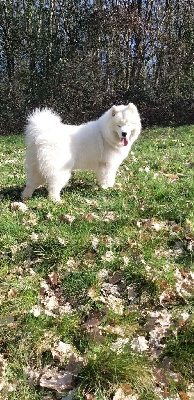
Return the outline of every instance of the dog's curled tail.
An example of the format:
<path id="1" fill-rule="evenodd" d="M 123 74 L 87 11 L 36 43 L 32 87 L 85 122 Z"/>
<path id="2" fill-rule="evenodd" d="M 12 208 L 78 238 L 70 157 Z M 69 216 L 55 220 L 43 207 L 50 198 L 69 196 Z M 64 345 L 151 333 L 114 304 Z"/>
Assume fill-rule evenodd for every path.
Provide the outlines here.
<path id="1" fill-rule="evenodd" d="M 31 136 L 35 137 L 37 136 L 42 132 L 48 132 L 53 129 L 53 127 L 57 128 L 57 125 L 61 124 L 61 118 L 50 109 L 46 108 L 45 108 L 41 110 L 37 108 L 33 111 L 33 113 L 28 116 L 25 131 L 26 135 L 29 140 Z"/>

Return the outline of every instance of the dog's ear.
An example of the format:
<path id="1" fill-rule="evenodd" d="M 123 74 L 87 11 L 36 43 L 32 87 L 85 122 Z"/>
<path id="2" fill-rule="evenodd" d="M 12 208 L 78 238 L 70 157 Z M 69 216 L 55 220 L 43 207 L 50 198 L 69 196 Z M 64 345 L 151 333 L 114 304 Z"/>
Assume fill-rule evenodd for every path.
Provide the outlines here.
<path id="1" fill-rule="evenodd" d="M 129 111 L 132 113 L 138 114 L 136 113 L 138 113 L 137 108 L 133 103 L 129 103 L 128 106 Z"/>
<path id="2" fill-rule="evenodd" d="M 114 105 L 113 105 L 111 110 L 112 112 L 112 116 L 115 116 L 117 112 L 117 107 Z"/>

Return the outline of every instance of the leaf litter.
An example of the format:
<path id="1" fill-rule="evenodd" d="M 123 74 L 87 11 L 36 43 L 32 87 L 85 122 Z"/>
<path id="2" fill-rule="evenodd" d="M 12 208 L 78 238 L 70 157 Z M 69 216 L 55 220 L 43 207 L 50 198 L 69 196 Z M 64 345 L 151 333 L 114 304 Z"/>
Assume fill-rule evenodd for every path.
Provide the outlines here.
<path id="1" fill-rule="evenodd" d="M 72 314 L 73 310 L 71 305 L 66 299 L 61 288 L 59 287 L 54 288 L 59 284 L 58 275 L 54 272 L 49 275 L 49 284 L 44 279 L 40 284 L 40 289 L 38 299 L 38 304 L 31 308 L 31 312 L 36 318 L 42 313 L 55 318 L 60 315 L 62 316 L 66 314 Z"/>
<path id="2" fill-rule="evenodd" d="M 191 316 L 190 312 L 183 311 L 177 316 L 173 316 L 173 306 L 181 299 L 187 305 L 193 293 L 194 283 L 193 273 L 172 266 L 174 281 L 174 285 L 160 282 L 160 271 L 154 268 L 145 261 L 140 249 L 139 262 L 144 265 L 149 281 L 155 282 L 154 272 L 159 277 L 158 286 L 161 291 L 156 302 L 147 308 L 141 310 L 141 298 L 134 284 L 126 285 L 123 292 L 123 275 L 121 270 L 111 273 L 111 263 L 115 261 L 114 245 L 117 239 L 108 235 L 100 236 L 93 234 L 91 238 L 92 251 L 100 254 L 101 261 L 108 263 L 97 272 L 98 287 L 93 286 L 87 292 L 91 300 L 99 304 L 104 313 L 99 311 L 93 314 L 89 313 L 84 324 L 88 336 L 99 346 L 103 345 L 107 334 L 118 336 L 111 344 L 111 349 L 117 353 L 122 352 L 126 345 L 131 351 L 140 352 L 140 357 L 143 352 L 156 361 L 165 348 L 165 338 L 169 335 L 176 335 L 178 330 Z M 58 366 L 49 364 L 40 371 L 31 371 L 32 380 L 41 383 L 41 386 L 60 392 L 64 390 L 71 390 L 64 399 L 72 398 L 75 386 L 74 378 L 77 374 L 79 362 L 77 353 L 70 344 L 59 341 L 47 347 Z M 156 218 L 140 219 L 136 223 L 140 233 L 147 231 L 156 235 L 164 232 L 175 238 L 173 246 L 169 249 L 165 250 L 161 248 L 154 250 L 156 256 L 174 257 L 183 256 L 187 250 L 190 254 L 193 250 L 193 236 L 189 219 L 183 227 L 174 221 L 161 221 Z M 45 314 L 55 318 L 66 313 L 70 314 L 75 311 L 65 297 L 60 285 L 60 278 L 54 270 L 47 276 L 47 280 L 41 282 L 37 305 L 31 311 L 36 318 L 41 314 Z M 168 393 L 169 380 L 168 375 L 175 381 L 180 378 L 170 370 L 170 364 L 166 372 L 163 364 L 161 368 L 153 366 L 153 373 L 156 383 L 156 393 L 160 399 L 181 399 L 193 398 L 194 388 L 190 384 L 187 393 L 180 391 L 175 395 Z M 125 315 L 134 311 L 133 306 L 137 307 L 139 317 L 144 319 L 143 326 L 135 329 L 132 335 L 128 335 L 126 328 L 117 324 L 107 324 L 105 316 L 110 311 L 118 315 Z M 112 211 L 99 214 L 100 204 L 95 200 L 84 199 L 86 204 L 90 207 L 95 207 L 99 211 L 78 214 L 88 222 L 101 221 L 108 223 L 114 222 L 118 217 L 117 213 Z M 37 225 L 38 220 L 37 215 L 18 204 L 11 206 L 15 216 L 18 211 L 24 213 L 23 222 L 27 229 Z M 122 386 L 115 389 L 113 400 L 135 400 L 139 398 L 136 394 L 126 392 Z M 161 171 L 153 177 L 162 175 L 173 183 L 185 175 L 181 174 L 169 174 Z M 67 270 L 73 271 L 80 267 L 80 263 L 72 257 L 67 262 Z M 121 269 L 130 265 L 131 253 L 127 252 L 121 255 L 122 263 Z M 77 217 L 63 213 L 60 222 L 72 224 Z M 137 240 L 129 239 L 129 247 L 138 249 L 142 246 Z M 39 236 L 33 231 L 29 236 L 31 241 L 38 241 Z M 18 245 L 12 248 L 12 257 L 23 248 Z M 65 237 L 59 237 L 58 242 L 65 247 L 68 243 Z M 10 289 L 7 296 L 10 300 L 18 294 Z M 100 250 L 102 243 L 107 249 L 101 257 Z M 147 173 L 151 172 L 150 167 L 146 166 L 141 170 Z M 88 394 L 88 398 L 96 399 L 93 394 Z M 54 218 L 49 212 L 48 219 Z M 144 211 L 144 204 L 139 208 Z M 73 366 L 68 363 L 71 358 Z M 167 264 L 162 269 L 166 270 Z M 5 367 L 0 368 L 5 372 Z M 29 220 L 25 217 L 29 215 Z"/>
<path id="3" fill-rule="evenodd" d="M 53 359 L 58 361 L 62 365 L 57 367 L 50 365 L 46 365 L 44 368 L 35 370 L 29 366 L 25 367 L 24 370 L 27 376 L 29 382 L 37 383 L 42 387 L 49 389 L 55 390 L 57 392 L 63 392 L 64 390 L 68 390 L 73 389 L 74 385 L 74 379 L 79 374 L 80 368 L 83 364 L 83 358 L 79 356 L 77 352 L 70 344 L 60 341 L 52 346 L 47 344 L 44 350 L 51 352 Z"/>

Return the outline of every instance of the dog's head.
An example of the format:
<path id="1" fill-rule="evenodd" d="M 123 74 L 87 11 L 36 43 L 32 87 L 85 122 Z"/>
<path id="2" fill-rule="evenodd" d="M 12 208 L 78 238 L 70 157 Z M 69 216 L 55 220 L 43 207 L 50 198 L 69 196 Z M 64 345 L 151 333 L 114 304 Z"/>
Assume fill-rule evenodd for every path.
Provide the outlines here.
<path id="1" fill-rule="evenodd" d="M 119 140 L 121 146 L 128 146 L 129 142 L 131 145 L 132 143 L 138 136 L 140 132 L 141 128 L 141 124 L 139 115 L 138 111 L 136 107 L 133 103 L 130 103 L 126 106 L 122 105 L 118 106 L 114 106 L 110 109 L 112 121 L 112 126 L 114 133 L 116 133 Z"/>

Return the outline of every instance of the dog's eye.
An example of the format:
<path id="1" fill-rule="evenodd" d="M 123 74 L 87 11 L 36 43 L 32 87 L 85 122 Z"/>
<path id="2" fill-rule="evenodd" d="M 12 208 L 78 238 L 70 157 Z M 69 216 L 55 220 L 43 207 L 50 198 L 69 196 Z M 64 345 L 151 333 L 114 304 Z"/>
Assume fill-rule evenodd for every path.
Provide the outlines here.
<path id="1" fill-rule="evenodd" d="M 120 127 L 122 126 L 118 125 L 119 128 L 122 128 Z"/>

